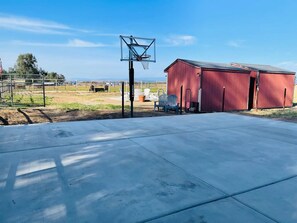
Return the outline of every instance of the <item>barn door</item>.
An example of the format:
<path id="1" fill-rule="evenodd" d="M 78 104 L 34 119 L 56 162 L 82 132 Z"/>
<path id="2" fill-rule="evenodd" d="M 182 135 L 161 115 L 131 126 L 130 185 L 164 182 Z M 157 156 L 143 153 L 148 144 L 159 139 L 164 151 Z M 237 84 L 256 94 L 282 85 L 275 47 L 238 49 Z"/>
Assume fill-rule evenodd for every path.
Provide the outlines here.
<path id="1" fill-rule="evenodd" d="M 251 110 L 254 106 L 254 99 L 255 83 L 255 78 L 251 77 L 250 80 L 249 95 L 248 106 L 248 110 Z"/>

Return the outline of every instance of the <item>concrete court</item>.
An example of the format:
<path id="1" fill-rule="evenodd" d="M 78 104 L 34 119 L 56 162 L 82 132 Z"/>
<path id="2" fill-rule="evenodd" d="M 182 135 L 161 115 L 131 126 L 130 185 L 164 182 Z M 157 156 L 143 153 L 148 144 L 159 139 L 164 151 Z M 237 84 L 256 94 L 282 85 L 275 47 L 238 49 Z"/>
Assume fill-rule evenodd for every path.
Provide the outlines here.
<path id="1" fill-rule="evenodd" d="M 89 121 L 0 127 L 0 222 L 153 222 L 242 223 L 275 222 L 297 222 L 297 124 L 225 113 L 146 118 Z"/>

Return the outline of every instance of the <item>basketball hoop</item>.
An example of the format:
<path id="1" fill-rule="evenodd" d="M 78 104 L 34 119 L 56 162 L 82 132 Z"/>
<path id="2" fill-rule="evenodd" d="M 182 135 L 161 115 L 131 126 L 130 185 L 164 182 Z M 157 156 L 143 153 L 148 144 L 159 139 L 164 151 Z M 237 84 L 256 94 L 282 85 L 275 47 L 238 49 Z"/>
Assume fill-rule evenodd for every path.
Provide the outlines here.
<path id="1" fill-rule="evenodd" d="M 141 62 L 143 69 L 147 70 L 149 67 L 149 62 L 156 62 L 156 51 L 155 42 L 156 42 L 154 38 L 145 38 L 129 36 L 124 36 L 120 35 L 121 57 L 121 61 L 128 61 L 129 63 L 129 82 L 130 102 L 131 104 L 130 109 L 131 113 L 131 117 L 133 117 L 133 112 L 134 90 L 134 74 L 133 61 L 137 62 Z M 127 58 L 126 55 L 130 55 Z M 122 47 L 125 46 L 127 47 Z"/>

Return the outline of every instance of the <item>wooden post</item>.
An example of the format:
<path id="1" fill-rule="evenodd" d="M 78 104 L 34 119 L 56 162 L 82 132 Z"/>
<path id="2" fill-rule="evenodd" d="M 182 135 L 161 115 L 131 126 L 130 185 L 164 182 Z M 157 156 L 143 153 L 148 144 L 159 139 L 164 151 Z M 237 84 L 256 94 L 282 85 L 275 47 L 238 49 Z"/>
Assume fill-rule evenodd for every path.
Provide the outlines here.
<path id="1" fill-rule="evenodd" d="M 222 112 L 224 112 L 225 102 L 225 85 L 223 88 L 222 102 Z"/>
<path id="2" fill-rule="evenodd" d="M 283 111 L 285 109 L 286 99 L 286 87 L 284 90 L 284 96 L 283 107 Z"/>

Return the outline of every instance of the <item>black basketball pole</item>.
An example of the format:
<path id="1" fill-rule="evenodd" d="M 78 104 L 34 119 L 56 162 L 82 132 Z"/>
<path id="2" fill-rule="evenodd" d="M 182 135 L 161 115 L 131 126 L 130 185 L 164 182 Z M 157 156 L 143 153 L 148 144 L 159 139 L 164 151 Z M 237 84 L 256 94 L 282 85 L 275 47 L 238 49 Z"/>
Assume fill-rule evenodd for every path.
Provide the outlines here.
<path id="1" fill-rule="evenodd" d="M 129 61 L 129 86 L 130 94 L 131 110 L 131 117 L 133 117 L 133 109 L 134 93 L 134 74 L 133 61 Z"/>
<path id="2" fill-rule="evenodd" d="M 124 82 L 121 83 L 122 95 L 122 118 L 124 118 Z"/>
<path id="3" fill-rule="evenodd" d="M 129 85 L 130 97 L 131 109 L 130 107 L 131 113 L 131 118 L 133 118 L 133 109 L 134 93 L 134 71 L 132 58 L 131 51 L 129 51 L 129 60 L 130 58 L 129 63 Z M 134 43 L 133 42 L 132 35 L 130 38 L 130 44 Z"/>

